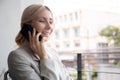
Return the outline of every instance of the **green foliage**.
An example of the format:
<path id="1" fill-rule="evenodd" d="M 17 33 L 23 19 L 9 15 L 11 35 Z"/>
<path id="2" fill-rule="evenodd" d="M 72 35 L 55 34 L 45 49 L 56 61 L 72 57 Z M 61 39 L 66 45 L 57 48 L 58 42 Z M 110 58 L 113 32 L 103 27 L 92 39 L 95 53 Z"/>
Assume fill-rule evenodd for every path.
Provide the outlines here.
<path id="1" fill-rule="evenodd" d="M 118 65 L 120 68 L 120 61 L 118 61 L 117 63 L 117 67 Z"/>
<path id="2" fill-rule="evenodd" d="M 70 76 L 76 78 L 77 78 L 77 73 L 71 73 Z"/>
<path id="3" fill-rule="evenodd" d="M 70 76 L 76 78 L 77 78 L 77 72 L 73 72 L 75 73 L 71 73 Z M 83 72 L 82 73 L 82 77 L 85 76 L 87 75 Z"/>
<path id="4" fill-rule="evenodd" d="M 110 25 L 108 26 L 107 27 L 102 29 L 99 34 L 102 36 L 106 37 L 108 40 L 114 40 L 115 44 L 116 45 L 120 45 L 120 31 L 119 27 Z"/>
<path id="5" fill-rule="evenodd" d="M 97 77 L 98 76 L 96 71 L 94 70 L 92 73 L 92 77 Z"/>

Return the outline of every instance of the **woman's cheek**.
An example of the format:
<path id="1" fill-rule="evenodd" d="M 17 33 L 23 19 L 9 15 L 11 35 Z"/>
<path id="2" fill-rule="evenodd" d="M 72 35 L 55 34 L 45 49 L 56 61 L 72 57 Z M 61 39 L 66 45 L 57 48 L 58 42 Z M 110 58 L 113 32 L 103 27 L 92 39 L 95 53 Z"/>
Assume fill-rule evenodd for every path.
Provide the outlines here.
<path id="1" fill-rule="evenodd" d="M 44 30 L 44 26 L 42 26 L 38 25 L 40 26 L 36 26 L 36 29 L 39 33 L 40 32 Z"/>

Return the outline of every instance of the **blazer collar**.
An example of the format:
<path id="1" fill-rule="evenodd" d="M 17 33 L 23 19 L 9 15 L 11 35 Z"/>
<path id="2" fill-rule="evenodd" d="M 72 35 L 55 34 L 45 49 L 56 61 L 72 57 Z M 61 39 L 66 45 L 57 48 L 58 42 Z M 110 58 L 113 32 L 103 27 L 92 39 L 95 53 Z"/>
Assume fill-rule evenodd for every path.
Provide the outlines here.
<path id="1" fill-rule="evenodd" d="M 38 55 L 34 54 L 33 53 L 32 58 L 34 61 L 40 61 L 40 59 Z"/>

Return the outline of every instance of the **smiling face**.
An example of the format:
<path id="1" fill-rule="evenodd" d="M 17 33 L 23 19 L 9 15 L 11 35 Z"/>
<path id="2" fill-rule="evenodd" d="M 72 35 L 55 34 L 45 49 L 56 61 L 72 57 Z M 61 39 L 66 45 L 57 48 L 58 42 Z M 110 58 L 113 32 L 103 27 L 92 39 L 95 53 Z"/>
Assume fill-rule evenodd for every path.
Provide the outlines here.
<path id="1" fill-rule="evenodd" d="M 41 11 L 40 11 L 37 16 L 33 21 L 32 19 L 31 26 L 36 29 L 37 32 L 41 33 L 42 38 L 43 37 L 46 37 L 48 40 L 48 38 L 52 32 L 53 30 L 53 18 L 52 14 L 49 10 L 45 9 Z"/>

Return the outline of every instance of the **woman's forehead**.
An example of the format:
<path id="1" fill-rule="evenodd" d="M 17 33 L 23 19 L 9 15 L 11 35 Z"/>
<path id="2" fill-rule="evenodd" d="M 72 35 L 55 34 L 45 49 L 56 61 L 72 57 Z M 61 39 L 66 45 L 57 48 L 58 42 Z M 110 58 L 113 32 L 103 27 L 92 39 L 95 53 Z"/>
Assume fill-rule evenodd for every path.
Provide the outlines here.
<path id="1" fill-rule="evenodd" d="M 48 10 L 46 9 L 47 10 L 40 11 L 37 16 L 37 18 L 42 19 L 40 18 L 44 19 L 43 18 L 49 19 L 53 19 L 52 13 Z"/>

